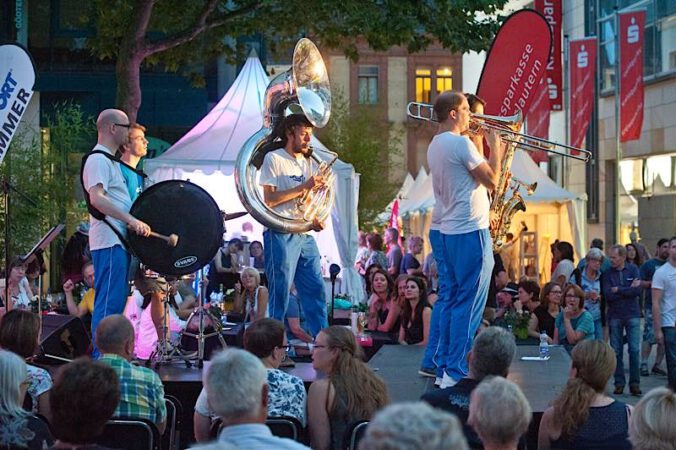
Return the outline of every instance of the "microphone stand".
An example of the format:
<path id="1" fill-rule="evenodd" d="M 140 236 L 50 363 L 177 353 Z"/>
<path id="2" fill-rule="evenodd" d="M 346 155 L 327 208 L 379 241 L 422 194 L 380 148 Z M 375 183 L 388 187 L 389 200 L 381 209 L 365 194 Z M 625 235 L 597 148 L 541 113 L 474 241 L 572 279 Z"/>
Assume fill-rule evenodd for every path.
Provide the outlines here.
<path id="1" fill-rule="evenodd" d="M 340 272 L 340 267 L 336 264 L 331 264 L 329 268 L 330 278 L 332 287 L 331 298 L 331 302 L 330 309 L 329 318 L 328 322 L 331 327 L 334 322 L 334 313 L 335 291 L 335 284 L 337 276 Z"/>

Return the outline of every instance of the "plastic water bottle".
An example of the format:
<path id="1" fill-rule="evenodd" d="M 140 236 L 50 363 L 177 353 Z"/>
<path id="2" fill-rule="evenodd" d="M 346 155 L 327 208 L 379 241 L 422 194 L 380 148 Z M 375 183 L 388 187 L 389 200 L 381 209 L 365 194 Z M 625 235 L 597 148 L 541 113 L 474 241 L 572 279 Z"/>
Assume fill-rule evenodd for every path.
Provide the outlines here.
<path id="1" fill-rule="evenodd" d="M 549 345 L 547 339 L 547 335 L 544 331 L 540 334 L 539 355 L 541 359 L 545 359 L 549 357 L 550 355 L 549 349 Z"/>

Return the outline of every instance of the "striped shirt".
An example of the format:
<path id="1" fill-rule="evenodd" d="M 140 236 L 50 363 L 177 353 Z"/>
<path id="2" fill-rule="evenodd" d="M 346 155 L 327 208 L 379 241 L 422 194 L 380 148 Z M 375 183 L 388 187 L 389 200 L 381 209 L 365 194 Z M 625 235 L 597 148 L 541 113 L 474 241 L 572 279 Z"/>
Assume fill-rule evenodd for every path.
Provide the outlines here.
<path id="1" fill-rule="evenodd" d="M 164 421 L 167 415 L 163 385 L 157 373 L 147 368 L 135 366 L 120 356 L 113 354 L 104 354 L 99 360 L 112 367 L 117 374 L 120 382 L 120 402 L 114 414 L 117 417 L 133 417 L 147 419 L 155 423 L 160 423 Z"/>

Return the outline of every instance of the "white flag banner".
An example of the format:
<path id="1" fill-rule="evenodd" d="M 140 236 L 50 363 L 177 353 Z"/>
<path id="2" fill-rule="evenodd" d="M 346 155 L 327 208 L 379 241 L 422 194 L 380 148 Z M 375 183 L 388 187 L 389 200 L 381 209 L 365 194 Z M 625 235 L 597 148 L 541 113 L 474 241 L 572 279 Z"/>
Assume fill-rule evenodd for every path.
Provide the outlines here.
<path id="1" fill-rule="evenodd" d="M 25 49 L 17 44 L 0 45 L 0 164 L 4 158 L 22 117 L 33 94 L 33 88 L 35 81 L 35 69 L 31 57 Z"/>

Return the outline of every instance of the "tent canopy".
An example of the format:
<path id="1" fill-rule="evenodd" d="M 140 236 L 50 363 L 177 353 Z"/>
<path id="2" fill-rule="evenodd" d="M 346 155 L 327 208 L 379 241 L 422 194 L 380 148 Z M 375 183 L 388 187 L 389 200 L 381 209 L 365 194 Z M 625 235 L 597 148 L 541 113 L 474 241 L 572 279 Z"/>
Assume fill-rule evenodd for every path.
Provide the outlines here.
<path id="1" fill-rule="evenodd" d="M 228 213 L 245 210 L 237 193 L 233 174 L 236 157 L 246 140 L 261 128 L 263 123 L 264 96 L 269 80 L 259 59 L 252 53 L 229 90 L 211 111 L 192 129 L 162 155 L 145 161 L 145 169 L 151 183 L 172 179 L 186 179 L 199 185 L 209 192 L 222 210 Z M 324 231 L 315 234 L 322 257 L 322 268 L 328 271 L 328 264 L 337 263 L 343 268 L 341 292 L 359 296 L 361 282 L 353 266 L 357 245 L 357 225 L 358 177 L 352 165 L 337 160 L 332 167 L 336 177 L 336 199 L 331 216 Z M 255 232 L 247 234 L 250 239 L 261 239 L 263 226 L 247 215 L 228 222 L 226 236 L 236 236 L 246 221 L 252 225 Z M 326 147 L 313 136 L 312 141 L 317 157 L 326 160 L 330 159 Z"/>

